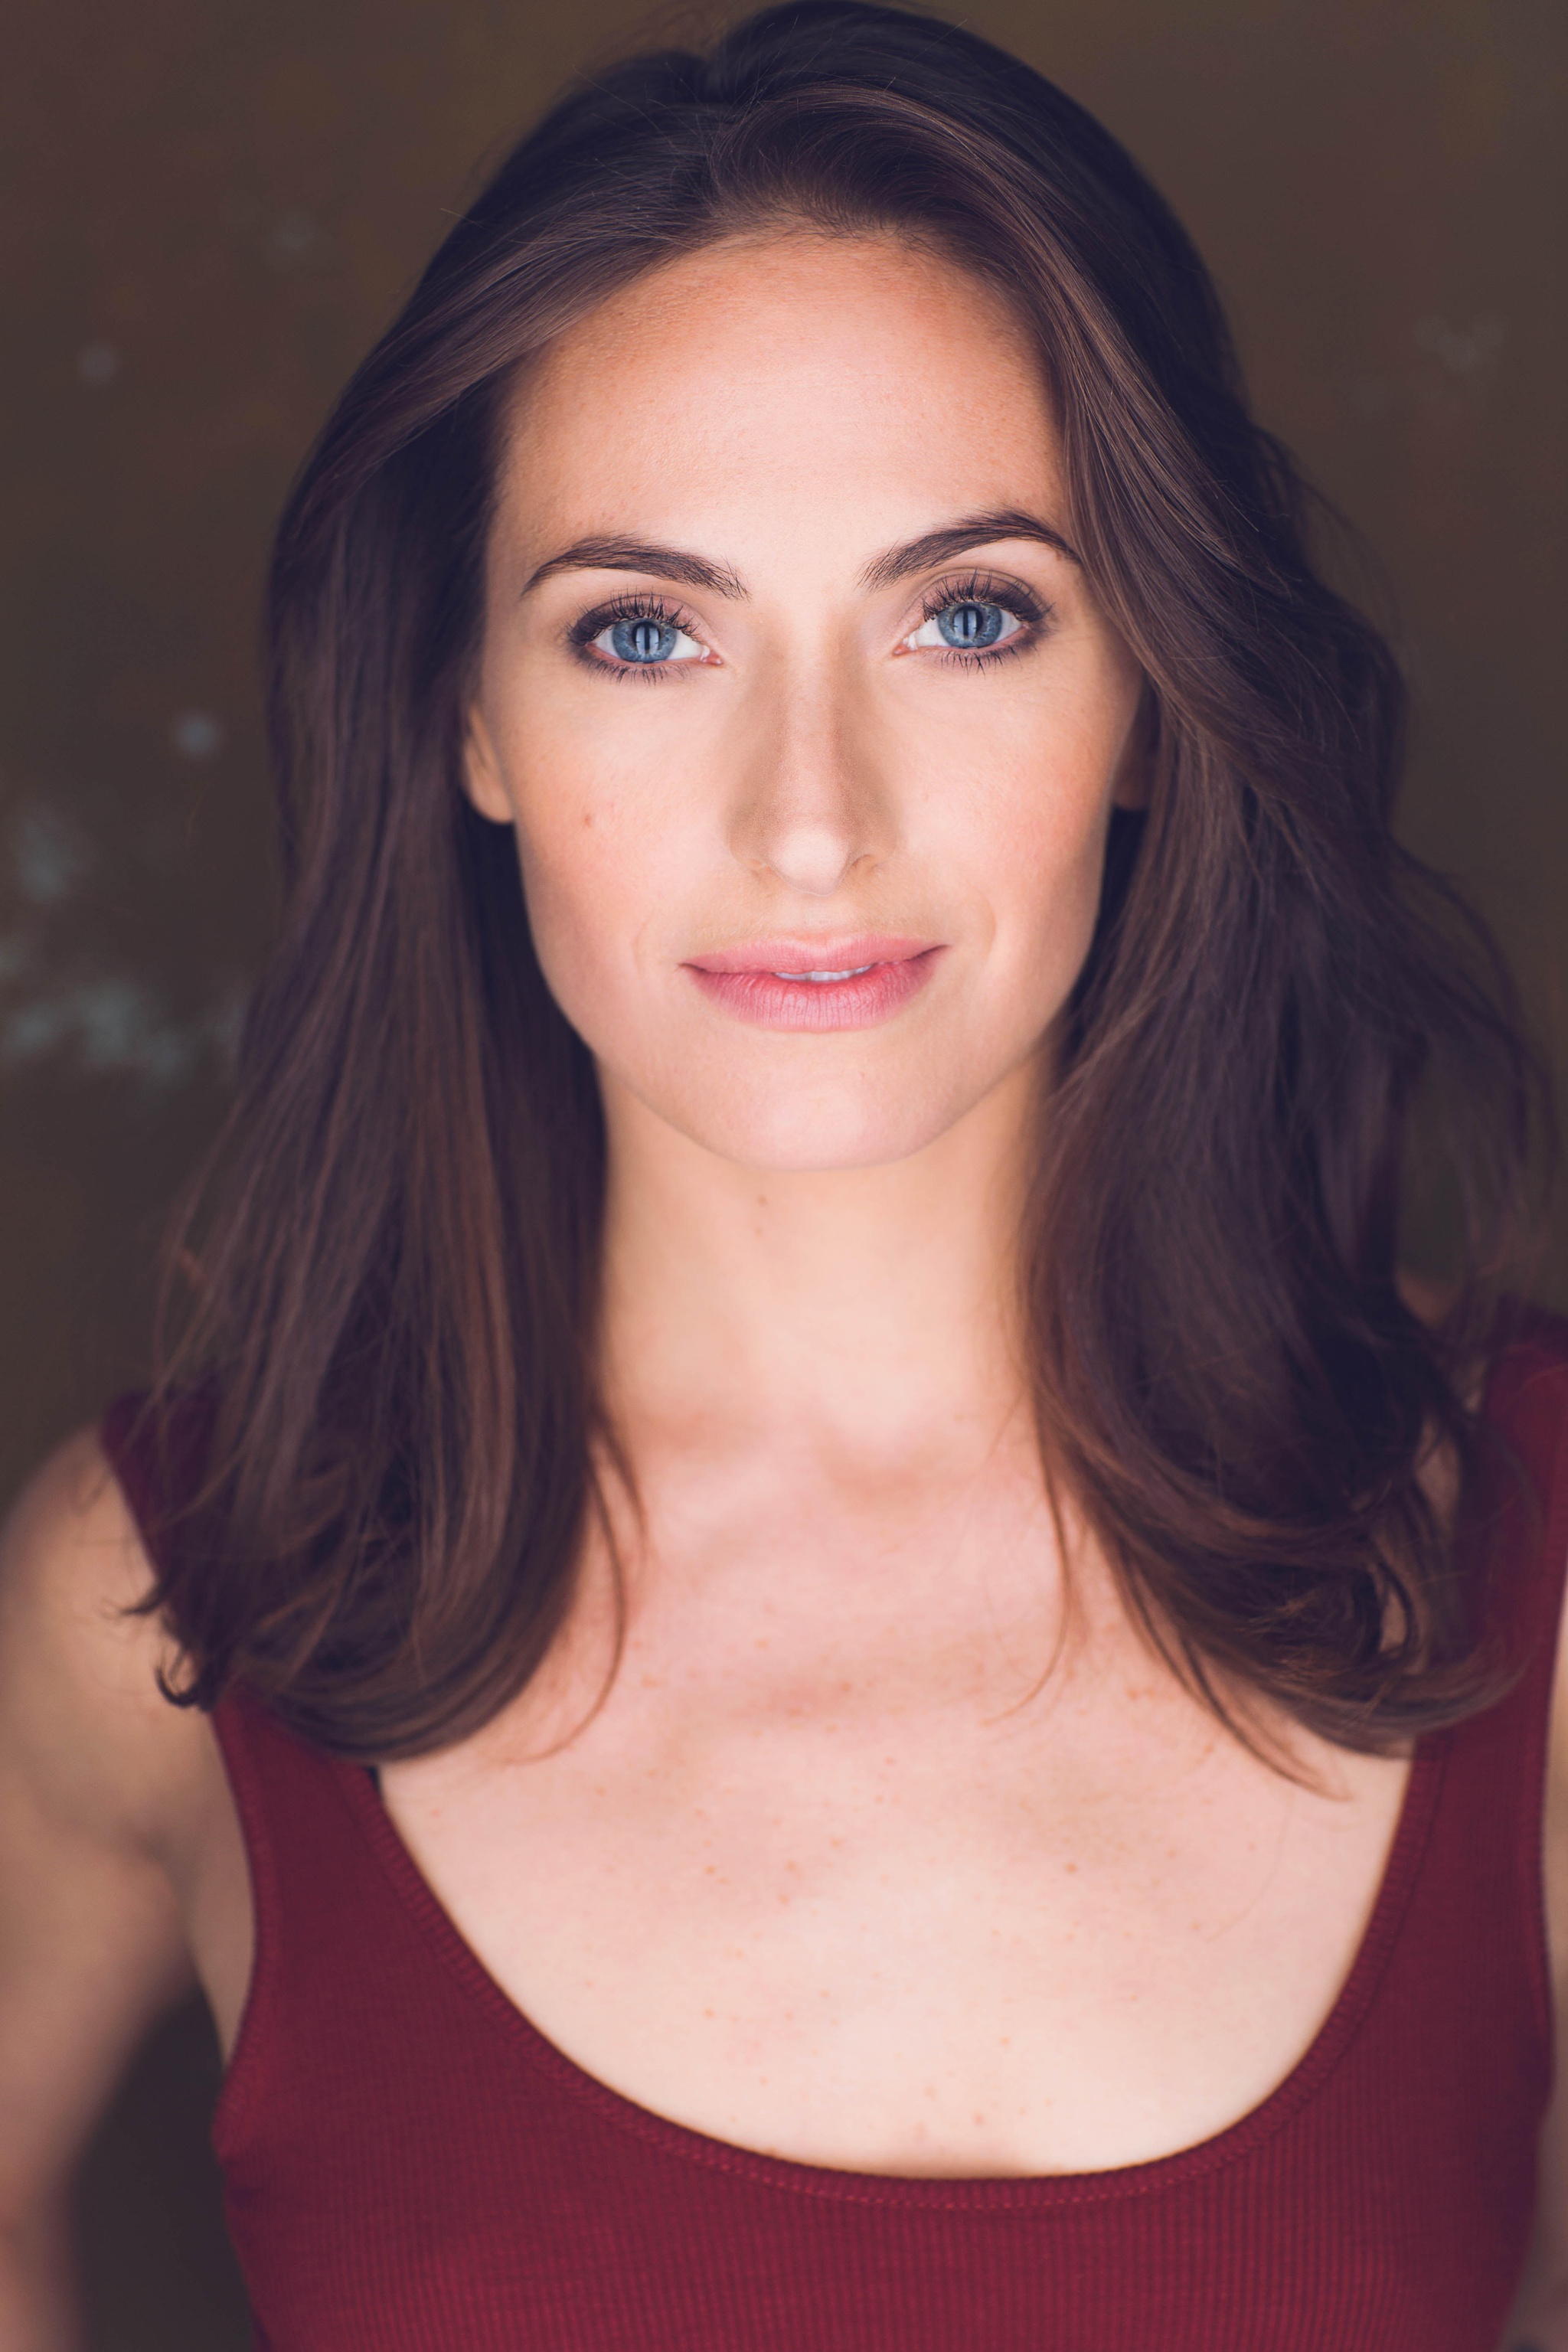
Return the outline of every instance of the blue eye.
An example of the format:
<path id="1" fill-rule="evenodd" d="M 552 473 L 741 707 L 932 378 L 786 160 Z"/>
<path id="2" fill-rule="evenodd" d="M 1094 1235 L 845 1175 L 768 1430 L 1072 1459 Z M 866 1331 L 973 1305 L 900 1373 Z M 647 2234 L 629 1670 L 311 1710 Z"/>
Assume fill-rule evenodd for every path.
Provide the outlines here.
<path id="1" fill-rule="evenodd" d="M 634 665 L 648 665 L 669 659 L 683 634 L 668 622 L 647 614 L 617 620 L 606 633 L 610 650 L 617 659 Z"/>
<path id="2" fill-rule="evenodd" d="M 680 625 L 681 615 L 640 598 L 627 599 L 586 614 L 570 632 L 571 642 L 581 649 L 585 659 L 595 653 L 603 657 L 599 665 L 608 675 L 656 677 L 705 658 L 703 649 Z"/>
<path id="3" fill-rule="evenodd" d="M 940 635 L 946 645 L 963 650 L 981 650 L 995 643 L 1002 634 L 1008 615 L 995 604 L 967 601 L 946 607 L 935 616 Z"/>
<path id="4" fill-rule="evenodd" d="M 949 650 L 961 656 L 983 656 L 994 650 L 1015 650 L 1015 640 L 1026 640 L 1028 626 L 1042 618 L 1043 608 L 1021 595 L 1010 596 L 1007 604 L 978 593 L 949 592 L 940 602 L 933 598 L 927 605 L 925 619 L 905 642 L 911 650 L 925 647 Z"/>

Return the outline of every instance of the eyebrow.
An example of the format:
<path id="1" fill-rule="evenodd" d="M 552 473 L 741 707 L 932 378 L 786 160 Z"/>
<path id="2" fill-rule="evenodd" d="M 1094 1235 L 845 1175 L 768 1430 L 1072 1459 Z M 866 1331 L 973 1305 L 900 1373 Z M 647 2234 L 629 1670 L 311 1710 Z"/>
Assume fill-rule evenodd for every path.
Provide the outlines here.
<path id="1" fill-rule="evenodd" d="M 1082 561 L 1061 533 L 1041 520 L 1022 510 L 1005 509 L 970 516 L 888 551 L 869 563 L 860 574 L 860 585 L 868 590 L 882 589 L 979 546 L 997 541 L 1021 539 L 1047 545 L 1078 566 Z"/>
<path id="2" fill-rule="evenodd" d="M 731 598 L 743 597 L 747 593 L 738 575 L 729 567 L 716 564 L 691 552 L 619 535 L 605 535 L 583 538 L 544 562 L 531 574 L 521 593 L 526 595 L 549 577 L 563 572 L 581 569 L 643 572 Z"/>
<path id="3" fill-rule="evenodd" d="M 1024 539 L 1048 546 L 1078 566 L 1082 561 L 1062 534 L 1045 521 L 1020 509 L 1004 509 L 973 515 L 885 551 L 861 570 L 858 585 L 868 591 L 883 589 L 977 547 L 1002 540 Z M 733 599 L 743 598 L 749 592 L 733 569 L 686 551 L 623 535 L 610 534 L 584 537 L 544 562 L 530 576 L 521 593 L 526 595 L 549 577 L 566 571 L 587 569 L 639 572 Z"/>

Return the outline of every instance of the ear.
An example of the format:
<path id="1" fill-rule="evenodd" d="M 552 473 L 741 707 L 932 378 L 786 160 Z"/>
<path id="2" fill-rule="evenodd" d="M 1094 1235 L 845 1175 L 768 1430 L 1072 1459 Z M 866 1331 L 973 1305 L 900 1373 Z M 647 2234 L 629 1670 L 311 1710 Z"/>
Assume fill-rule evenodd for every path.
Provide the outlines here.
<path id="1" fill-rule="evenodd" d="M 479 814 L 498 824 L 511 825 L 515 817 L 502 782 L 500 766 L 490 733 L 477 702 L 469 707 L 463 752 L 463 783 L 468 797 Z"/>
<path id="2" fill-rule="evenodd" d="M 1112 805 L 1131 811 L 1147 808 L 1151 795 L 1159 731 L 1159 707 L 1151 681 L 1143 678 L 1138 705 L 1120 756 L 1112 786 Z"/>

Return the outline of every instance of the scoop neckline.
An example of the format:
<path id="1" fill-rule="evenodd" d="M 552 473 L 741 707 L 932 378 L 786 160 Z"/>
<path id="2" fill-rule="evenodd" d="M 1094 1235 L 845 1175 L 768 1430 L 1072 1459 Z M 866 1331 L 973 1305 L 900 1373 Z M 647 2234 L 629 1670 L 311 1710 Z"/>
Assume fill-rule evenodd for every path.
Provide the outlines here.
<path id="1" fill-rule="evenodd" d="M 939 2209 L 994 2210 L 1104 2202 L 1151 2195 L 1242 2159 L 1289 2123 L 1330 2079 L 1363 2024 L 1398 1937 L 1435 1815 L 1452 1734 L 1441 1729 L 1417 1740 L 1373 1906 L 1339 1992 L 1305 2051 L 1263 2100 L 1217 2132 L 1161 2157 L 1101 2170 L 1025 2175 L 900 2175 L 830 2167 L 752 2149 L 662 2116 L 592 2074 L 545 2035 L 487 1969 L 436 1895 L 394 1823 L 371 1769 L 340 1758 L 328 1759 L 345 1800 L 405 1912 L 436 1958 L 498 2033 L 559 2088 L 611 2125 L 671 2157 L 783 2191 L 845 2203 L 876 2203 Z"/>

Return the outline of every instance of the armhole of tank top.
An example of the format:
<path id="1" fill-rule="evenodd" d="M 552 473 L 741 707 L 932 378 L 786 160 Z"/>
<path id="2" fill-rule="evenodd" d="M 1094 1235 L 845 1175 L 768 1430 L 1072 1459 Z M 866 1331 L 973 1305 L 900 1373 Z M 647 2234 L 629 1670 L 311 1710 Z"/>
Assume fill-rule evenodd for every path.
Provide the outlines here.
<path id="1" fill-rule="evenodd" d="M 236 1690 L 219 1698 L 209 1717 L 240 1824 L 251 1901 L 252 1943 L 249 1977 L 233 2045 L 225 2067 L 211 2125 L 215 2147 L 244 2110 L 255 2065 L 250 2053 L 264 2030 L 265 2015 L 274 1998 L 276 1889 L 272 1851 L 253 1752 L 253 1732 L 248 1712 L 258 1704 Z M 153 1496 L 145 1463 L 135 1442 L 146 1391 L 126 1391 L 115 1396 L 99 1417 L 98 1433 L 101 1448 L 150 1556 L 153 1550 Z"/>
<path id="2" fill-rule="evenodd" d="M 235 2038 L 224 2072 L 210 2126 L 213 2145 L 219 2157 L 239 2134 L 251 2104 L 269 2016 L 276 2004 L 278 1893 L 274 1853 L 254 1744 L 259 1703 L 233 1689 L 216 1701 L 211 1718 L 241 1827 L 251 1897 L 252 1943 L 249 1976 Z"/>

